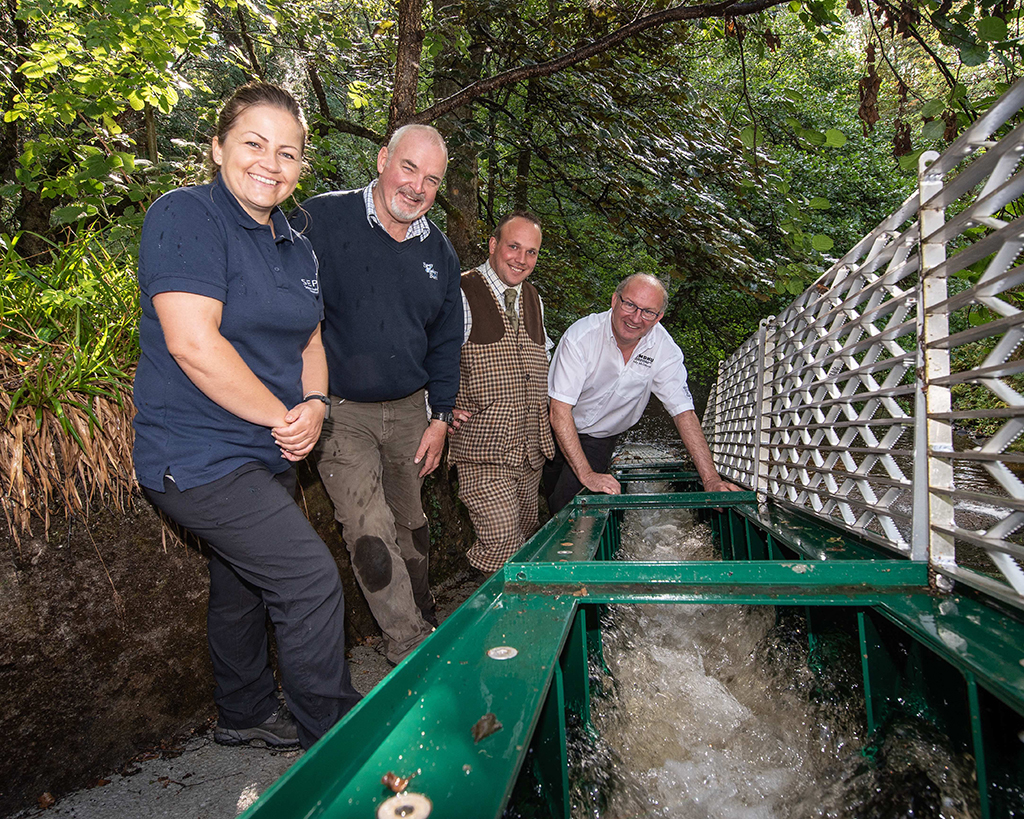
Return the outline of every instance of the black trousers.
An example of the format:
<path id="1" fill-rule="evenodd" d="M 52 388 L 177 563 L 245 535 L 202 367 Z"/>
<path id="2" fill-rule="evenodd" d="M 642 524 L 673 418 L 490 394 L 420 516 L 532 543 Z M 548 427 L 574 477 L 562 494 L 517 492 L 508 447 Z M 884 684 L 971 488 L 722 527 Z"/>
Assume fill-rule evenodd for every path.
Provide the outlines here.
<path id="1" fill-rule="evenodd" d="M 163 493 L 145 489 L 146 496 L 172 519 L 205 540 L 211 549 L 208 639 L 216 683 L 215 696 L 221 726 L 236 729 L 254 727 L 267 719 L 277 707 L 276 686 L 268 659 L 267 611 L 273 623 L 278 650 L 278 665 L 286 701 L 297 721 L 301 745 L 307 749 L 359 701 L 360 696 L 352 686 L 345 656 L 343 591 L 334 557 L 293 500 L 296 478 L 293 468 L 278 476 L 254 461 L 209 484 L 180 492 L 170 476 L 165 477 Z"/>
<path id="2" fill-rule="evenodd" d="M 554 514 L 568 504 L 583 487 L 556 443 L 555 457 L 547 461 L 544 467 L 542 479 L 542 490 L 547 501 L 550 512 Z M 579 433 L 580 445 L 592 469 L 599 473 L 607 472 L 614 449 L 620 436 L 616 435 L 606 438 L 599 438 Z"/>

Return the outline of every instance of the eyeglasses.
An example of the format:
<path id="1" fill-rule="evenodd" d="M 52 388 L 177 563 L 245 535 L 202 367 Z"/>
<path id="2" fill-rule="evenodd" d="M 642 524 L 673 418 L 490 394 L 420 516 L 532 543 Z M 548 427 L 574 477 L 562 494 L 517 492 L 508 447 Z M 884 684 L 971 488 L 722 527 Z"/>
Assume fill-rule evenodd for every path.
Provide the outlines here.
<path id="1" fill-rule="evenodd" d="M 655 319 L 660 315 L 659 311 L 655 311 L 647 308 L 642 308 L 638 305 L 619 296 L 618 297 L 621 307 L 628 313 L 634 313 L 639 311 L 643 319 L 647 321 L 651 321 Z"/>

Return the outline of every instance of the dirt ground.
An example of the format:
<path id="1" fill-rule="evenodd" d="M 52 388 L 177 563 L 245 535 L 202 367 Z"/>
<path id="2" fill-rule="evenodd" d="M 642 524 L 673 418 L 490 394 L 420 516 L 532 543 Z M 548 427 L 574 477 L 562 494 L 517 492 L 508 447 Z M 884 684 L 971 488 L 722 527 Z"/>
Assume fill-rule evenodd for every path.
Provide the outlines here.
<path id="1" fill-rule="evenodd" d="M 0 725 L 6 751 L 0 758 L 0 817 L 36 805 L 45 793 L 58 797 L 87 786 L 114 770 L 132 767 L 131 759 L 172 746 L 214 718 L 212 673 L 206 647 L 205 624 L 208 579 L 205 560 L 197 549 L 163 536 L 159 518 L 144 500 L 126 515 L 96 508 L 87 520 L 55 521 L 46 540 L 39 521 L 35 537 L 23 536 L 20 546 L 0 527 L 0 690 L 6 695 Z M 348 645 L 364 644 L 379 634 L 354 579 L 326 494 L 311 470 L 299 470 L 303 492 L 300 502 L 338 561 L 345 588 Z M 462 569 L 469 527 L 445 475 L 429 479 L 424 496 L 431 523 L 431 583 L 442 583 Z"/>

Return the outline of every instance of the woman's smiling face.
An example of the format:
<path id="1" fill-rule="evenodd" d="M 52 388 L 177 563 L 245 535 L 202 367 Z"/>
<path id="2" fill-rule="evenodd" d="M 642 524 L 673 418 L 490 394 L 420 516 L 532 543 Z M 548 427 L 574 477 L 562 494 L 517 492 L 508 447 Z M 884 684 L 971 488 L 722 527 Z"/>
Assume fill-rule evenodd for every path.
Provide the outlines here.
<path id="1" fill-rule="evenodd" d="M 253 219 L 263 224 L 269 223 L 271 210 L 289 197 L 295 189 L 301 172 L 303 151 L 304 134 L 301 124 L 287 110 L 269 105 L 253 105 L 239 114 L 223 141 L 215 137 L 212 143 L 212 158 L 218 166 L 223 183 Z"/>

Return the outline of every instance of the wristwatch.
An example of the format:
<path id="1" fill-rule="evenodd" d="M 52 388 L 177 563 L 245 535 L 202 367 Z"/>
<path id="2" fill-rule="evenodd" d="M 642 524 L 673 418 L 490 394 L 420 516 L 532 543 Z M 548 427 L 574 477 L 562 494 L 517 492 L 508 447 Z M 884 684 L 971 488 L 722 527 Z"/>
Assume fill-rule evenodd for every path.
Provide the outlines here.
<path id="1" fill-rule="evenodd" d="M 309 393 L 304 396 L 303 401 L 313 400 L 313 399 L 321 401 L 325 406 L 325 411 L 324 420 L 329 420 L 331 416 L 331 408 L 332 404 L 330 398 L 320 393 Z"/>
<path id="2" fill-rule="evenodd" d="M 444 422 L 450 426 L 453 424 L 454 416 L 452 411 L 447 411 L 443 412 L 437 411 L 433 411 L 430 416 L 430 420 L 439 420 Z"/>

